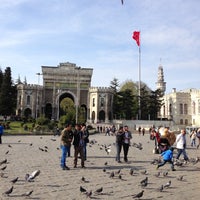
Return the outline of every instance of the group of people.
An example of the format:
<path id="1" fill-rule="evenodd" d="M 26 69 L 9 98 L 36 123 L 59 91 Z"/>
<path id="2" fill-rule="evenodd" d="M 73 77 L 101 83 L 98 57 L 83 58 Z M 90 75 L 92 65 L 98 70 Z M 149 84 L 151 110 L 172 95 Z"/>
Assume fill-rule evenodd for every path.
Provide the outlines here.
<path id="1" fill-rule="evenodd" d="M 80 155 L 81 163 L 81 167 L 84 168 L 86 168 L 85 167 L 84 163 L 87 158 L 87 151 L 86 147 L 88 142 L 89 142 L 89 133 L 87 129 L 85 124 L 77 124 L 75 125 L 75 129 L 76 130 L 72 131 L 72 124 L 68 123 L 62 131 L 61 134 L 61 143 L 60 145 L 62 153 L 61 156 L 61 161 L 60 165 L 63 170 L 67 170 L 71 169 L 66 165 L 66 159 L 70 154 L 71 144 L 73 144 L 74 148 L 74 168 L 78 167 L 77 166 L 78 158 L 79 153 Z"/>
<path id="2" fill-rule="evenodd" d="M 120 158 L 120 154 L 123 146 L 124 157 L 124 161 L 127 162 L 128 162 L 128 157 L 127 159 L 130 143 L 131 138 L 132 140 L 132 135 L 128 128 L 128 126 L 121 126 L 117 132 L 115 133 L 116 137 L 116 160 L 119 164 L 121 162 Z"/>

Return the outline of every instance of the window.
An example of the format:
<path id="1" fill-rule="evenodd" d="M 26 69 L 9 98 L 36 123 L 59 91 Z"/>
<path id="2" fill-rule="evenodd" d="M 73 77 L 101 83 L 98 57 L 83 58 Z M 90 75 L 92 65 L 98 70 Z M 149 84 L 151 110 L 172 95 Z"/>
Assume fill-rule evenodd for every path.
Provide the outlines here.
<path id="1" fill-rule="evenodd" d="M 95 98 L 93 98 L 92 101 L 92 103 L 93 101 L 92 106 L 95 107 Z"/>
<path id="2" fill-rule="evenodd" d="M 185 125 L 188 125 L 188 119 L 185 119 Z"/>
<path id="3" fill-rule="evenodd" d="M 183 122 L 183 119 L 180 119 L 180 123 L 182 126 Z"/>
<path id="4" fill-rule="evenodd" d="M 183 114 L 183 104 L 180 104 L 180 114 Z"/>
<path id="5" fill-rule="evenodd" d="M 172 104 L 169 104 L 169 112 L 171 116 L 172 110 Z"/>
<path id="6" fill-rule="evenodd" d="M 184 114 L 188 114 L 188 108 L 187 104 L 184 104 Z"/>
<path id="7" fill-rule="evenodd" d="M 196 107 L 195 109 L 196 105 L 194 101 L 192 103 L 192 111 L 195 116 L 196 113 Z"/>
<path id="8" fill-rule="evenodd" d="M 100 102 L 100 106 L 103 107 L 104 105 L 104 98 L 101 97 Z"/>
<path id="9" fill-rule="evenodd" d="M 27 99 L 27 105 L 30 105 L 30 96 L 28 94 Z"/>

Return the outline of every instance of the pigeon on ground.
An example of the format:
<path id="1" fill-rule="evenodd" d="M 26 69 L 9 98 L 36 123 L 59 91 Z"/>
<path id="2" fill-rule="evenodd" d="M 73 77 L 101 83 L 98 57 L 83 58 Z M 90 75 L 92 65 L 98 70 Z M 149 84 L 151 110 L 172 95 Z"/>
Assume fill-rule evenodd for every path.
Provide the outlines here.
<path id="1" fill-rule="evenodd" d="M 19 178 L 20 177 L 17 177 L 11 180 L 11 181 L 13 184 L 17 182 Z"/>
<path id="2" fill-rule="evenodd" d="M 86 192 L 86 196 L 90 198 L 92 194 L 92 190 L 88 191 L 90 192 Z"/>
<path id="3" fill-rule="evenodd" d="M 168 172 L 166 171 L 167 172 L 163 172 L 163 176 L 165 177 L 168 176 Z"/>
<path id="4" fill-rule="evenodd" d="M 111 172 L 110 176 L 108 177 L 113 178 L 115 176 L 114 172 Z"/>
<path id="5" fill-rule="evenodd" d="M 138 198 L 139 199 L 143 196 L 144 190 L 143 190 L 137 194 L 133 195 L 133 198 Z"/>
<path id="6" fill-rule="evenodd" d="M 13 186 L 5 192 L 2 194 L 8 195 L 9 196 L 12 192 L 14 187 Z"/>
<path id="7" fill-rule="evenodd" d="M 85 193 L 87 190 L 81 186 L 80 187 L 80 191 L 81 193 Z"/>
<path id="8" fill-rule="evenodd" d="M 171 185 L 171 180 L 168 180 L 170 181 L 166 183 L 163 187 L 165 188 L 169 188 Z"/>
<path id="9" fill-rule="evenodd" d="M 129 173 L 131 174 L 129 175 L 133 175 L 134 174 L 134 170 L 135 169 L 131 168 Z"/>
<path id="10" fill-rule="evenodd" d="M 8 147 L 12 148 L 12 147 L 9 143 Z"/>
<path id="11" fill-rule="evenodd" d="M 146 187 L 148 184 L 148 177 L 147 177 L 140 182 L 141 187 Z"/>
<path id="12" fill-rule="evenodd" d="M 0 164 L 0 165 L 5 164 L 7 163 L 7 159 L 5 159 L 1 161 Z"/>
<path id="13" fill-rule="evenodd" d="M 153 176 L 158 177 L 160 176 L 160 172 L 158 172 Z"/>
<path id="14" fill-rule="evenodd" d="M 95 191 L 95 193 L 99 194 L 102 193 L 103 189 L 103 187 L 100 188 Z"/>
<path id="15" fill-rule="evenodd" d="M 157 191 L 162 192 L 164 188 L 162 184 L 157 190 Z"/>
<path id="16" fill-rule="evenodd" d="M 7 167 L 7 165 L 3 166 L 5 167 L 0 168 L 1 171 L 2 169 L 2 171 L 6 169 Z"/>
<path id="17" fill-rule="evenodd" d="M 184 176 L 183 175 L 179 175 L 181 176 L 177 177 L 177 180 L 182 181 Z"/>
<path id="18" fill-rule="evenodd" d="M 22 196 L 24 196 L 29 197 L 33 192 L 33 190 L 29 191 L 21 195 Z"/>
<path id="19" fill-rule="evenodd" d="M 7 150 L 5 154 L 7 155 L 9 153 L 9 149 L 8 152 Z"/>

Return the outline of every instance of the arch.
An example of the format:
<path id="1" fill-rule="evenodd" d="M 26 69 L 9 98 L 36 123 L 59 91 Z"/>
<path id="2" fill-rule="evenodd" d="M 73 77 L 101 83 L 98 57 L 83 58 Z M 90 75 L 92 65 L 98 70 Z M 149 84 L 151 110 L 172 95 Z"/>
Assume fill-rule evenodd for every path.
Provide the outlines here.
<path id="1" fill-rule="evenodd" d="M 24 115 L 26 119 L 27 118 L 31 117 L 32 111 L 30 108 L 26 108 L 24 111 Z"/>
<path id="2" fill-rule="evenodd" d="M 51 119 L 52 117 L 52 104 L 48 103 L 45 105 L 45 117 Z"/>
<path id="3" fill-rule="evenodd" d="M 62 115 L 61 110 L 60 104 L 63 99 L 65 98 L 69 98 L 73 101 L 76 106 L 77 104 L 77 100 L 75 96 L 72 92 L 68 91 L 67 92 L 63 92 L 57 96 L 56 100 L 57 104 L 56 102 L 57 106 L 57 118 L 59 119 L 61 115 Z"/>
<path id="4" fill-rule="evenodd" d="M 95 111 L 92 111 L 92 115 L 91 118 L 93 123 L 95 120 L 95 114 L 96 116 Z"/>
<path id="5" fill-rule="evenodd" d="M 99 118 L 98 116 L 99 120 L 99 121 L 104 122 L 105 122 L 105 111 L 103 110 L 102 109 L 99 113 Z"/>

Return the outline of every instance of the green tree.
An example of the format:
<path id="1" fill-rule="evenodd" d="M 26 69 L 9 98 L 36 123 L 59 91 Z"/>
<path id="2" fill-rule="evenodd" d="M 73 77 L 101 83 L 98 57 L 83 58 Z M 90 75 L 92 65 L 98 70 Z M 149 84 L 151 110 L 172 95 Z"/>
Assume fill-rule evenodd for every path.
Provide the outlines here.
<path id="1" fill-rule="evenodd" d="M 11 69 L 12 68 L 8 67 L 5 69 L 5 73 L 3 74 L 3 78 L 1 86 L 0 99 L 0 112 L 3 116 L 4 115 L 8 116 L 15 113 L 16 104 L 17 94 L 16 86 L 14 85 L 13 84 L 11 76 Z"/>

